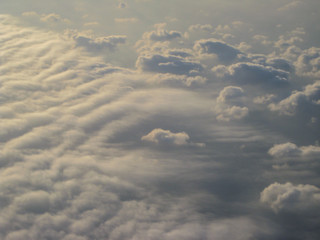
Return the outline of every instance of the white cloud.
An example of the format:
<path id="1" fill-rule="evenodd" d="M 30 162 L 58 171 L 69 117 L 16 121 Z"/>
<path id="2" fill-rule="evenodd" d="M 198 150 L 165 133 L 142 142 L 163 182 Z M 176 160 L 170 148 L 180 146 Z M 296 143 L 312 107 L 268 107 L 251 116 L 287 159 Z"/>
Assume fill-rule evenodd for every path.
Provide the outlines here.
<path id="1" fill-rule="evenodd" d="M 201 54 L 213 54 L 217 55 L 220 61 L 225 62 L 231 62 L 235 60 L 238 56 L 242 54 L 239 50 L 221 41 L 213 39 L 204 39 L 197 41 L 194 46 L 194 49 L 200 53 Z"/>
<path id="2" fill-rule="evenodd" d="M 221 121 L 225 121 L 228 122 L 232 120 L 238 120 L 242 119 L 248 115 L 249 111 L 250 110 L 246 107 L 234 106 L 230 106 L 232 107 L 222 108 L 222 109 L 217 111 L 217 120 Z"/>
<path id="3" fill-rule="evenodd" d="M 158 128 L 154 129 L 149 133 L 141 138 L 142 141 L 152 142 L 157 144 L 166 145 L 188 146 L 192 146 L 192 145 L 201 147 L 205 147 L 203 143 L 196 143 L 196 144 L 189 141 L 190 137 L 187 133 L 183 132 L 174 133 L 169 130 L 159 129 L 161 128 Z"/>
<path id="4" fill-rule="evenodd" d="M 171 41 L 175 39 L 180 38 L 182 37 L 182 33 L 181 33 L 177 31 L 168 31 L 164 29 L 166 27 L 166 23 L 159 23 L 161 24 L 157 24 L 154 26 L 158 29 L 157 30 L 149 32 L 145 32 L 143 35 L 143 39 L 151 41 L 161 41 L 159 42 Z"/>
<path id="5" fill-rule="evenodd" d="M 320 76 L 320 48 L 313 47 L 302 51 L 302 52 L 295 63 L 295 65 L 297 69 L 297 74 L 301 76 L 305 76 L 314 78 L 318 79 Z"/>
<path id="6" fill-rule="evenodd" d="M 318 187 L 311 185 L 294 185 L 289 182 L 288 183 L 282 184 L 278 183 L 274 183 L 265 188 L 261 193 L 260 201 L 266 204 L 272 208 L 275 212 L 284 211 L 290 211 L 294 212 L 307 210 L 318 209 L 320 206 L 319 202 L 320 198 L 320 190 Z"/>
<path id="7" fill-rule="evenodd" d="M 319 146 L 309 144 L 319 141 L 317 122 L 319 100 L 313 83 L 318 73 L 317 34 L 312 23 L 316 22 L 316 0 L 311 0 L 308 14 L 301 14 L 296 7 L 294 17 L 285 11 L 275 11 L 285 3 L 269 1 L 262 4 L 252 0 L 245 4 L 234 1 L 229 3 L 200 0 L 195 4 L 186 3 L 177 12 L 178 1 L 118 1 L 111 5 L 105 1 L 49 1 L 33 2 L 37 12 L 26 12 L 28 3 L 20 0 L 19 4 L 0 1 L 1 12 L 25 12 L 21 19 L 0 15 L 0 117 L 0 239 L 27 240 L 54 239 L 61 240 L 118 239 L 217 239 L 292 239 L 297 236 L 307 239 L 319 234 L 312 213 L 319 208 L 311 202 L 316 198 L 311 186 L 318 188 Z M 297 115 L 291 118 L 268 111 L 261 104 L 275 103 L 288 96 L 289 92 L 309 84 L 310 88 L 300 91 L 308 104 L 302 104 Z M 289 186 L 282 192 L 298 191 L 302 197 L 284 197 L 276 203 L 266 189 L 267 206 L 273 205 L 281 214 L 276 216 L 267 211 L 257 198 L 262 188 L 275 181 L 311 184 Z M 269 146 L 289 140 L 298 144 L 274 145 L 269 152 L 276 158 L 271 161 L 265 157 Z M 271 165 L 280 160 L 285 160 L 285 165 L 276 169 Z M 310 207 L 303 208 L 303 201 L 308 202 Z M 294 215 L 297 206 L 302 214 Z M 284 213 L 283 209 L 290 209 L 289 214 Z M 69 26 L 76 30 L 64 30 Z M 155 24 L 164 21 L 168 24 Z"/>
<path id="8" fill-rule="evenodd" d="M 309 105 L 314 105 L 316 106 L 320 104 L 319 102 L 320 98 L 320 81 L 318 81 L 313 84 L 312 84 L 305 86 L 304 90 L 302 91 L 293 91 L 290 96 L 284 99 L 278 103 L 273 103 L 269 105 L 269 109 L 272 111 L 276 111 L 282 114 L 289 115 L 293 115 L 295 114 L 297 110 L 302 109 Z"/>
<path id="9" fill-rule="evenodd" d="M 279 158 L 283 157 L 287 157 L 299 155 L 301 154 L 301 151 L 295 144 L 291 143 L 286 143 L 282 144 L 278 144 L 273 146 L 268 152 L 271 156 L 277 157 Z"/>
<path id="10" fill-rule="evenodd" d="M 217 99 L 218 102 L 229 102 L 233 100 L 237 101 L 238 99 L 244 95 L 244 92 L 242 88 L 234 86 L 228 86 L 221 90 Z"/>
<path id="11" fill-rule="evenodd" d="M 277 144 L 272 147 L 268 152 L 271 156 L 278 158 L 297 157 L 311 157 L 315 158 L 320 156 L 320 147 L 318 146 L 312 146 L 314 145 L 306 146 L 298 147 L 298 146 L 292 143 L 285 143 L 281 144 Z"/>
<path id="12" fill-rule="evenodd" d="M 254 98 L 254 103 L 261 104 L 268 104 L 272 102 L 273 102 L 276 97 L 274 94 L 269 94 L 265 95 Z"/>
<path id="13" fill-rule="evenodd" d="M 78 46 L 84 47 L 90 51 L 93 51 L 98 52 L 104 49 L 108 49 L 112 51 L 116 49 L 118 44 L 124 44 L 126 41 L 127 37 L 123 35 L 115 35 L 103 37 L 92 37 L 79 33 L 72 33 L 73 32 L 70 33 L 72 37 L 76 42 Z"/>

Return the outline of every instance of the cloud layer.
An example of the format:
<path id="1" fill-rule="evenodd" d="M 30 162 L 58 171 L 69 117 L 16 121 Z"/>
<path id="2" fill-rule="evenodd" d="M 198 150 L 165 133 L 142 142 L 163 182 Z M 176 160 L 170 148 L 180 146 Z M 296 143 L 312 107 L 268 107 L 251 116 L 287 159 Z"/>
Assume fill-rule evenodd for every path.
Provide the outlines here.
<path id="1" fill-rule="evenodd" d="M 246 3 L 199 0 L 196 5 L 187 0 L 181 8 L 179 1 L 157 2 L 147 0 L 104 2 L 94 0 L 90 3 L 71 1 L 61 3 L 20 1 L 16 4 L 0 2 L 0 8 L 8 15 L 0 15 L 0 207 L 0 240 L 41 240 L 45 239 L 72 240 L 107 239 L 114 240 L 131 239 L 180 240 L 191 239 L 219 240 L 274 239 L 319 239 L 319 204 L 319 145 L 320 127 L 318 30 L 314 23 L 318 21 L 318 1 L 301 2 L 271 1 L 262 4 L 252 0 Z"/>

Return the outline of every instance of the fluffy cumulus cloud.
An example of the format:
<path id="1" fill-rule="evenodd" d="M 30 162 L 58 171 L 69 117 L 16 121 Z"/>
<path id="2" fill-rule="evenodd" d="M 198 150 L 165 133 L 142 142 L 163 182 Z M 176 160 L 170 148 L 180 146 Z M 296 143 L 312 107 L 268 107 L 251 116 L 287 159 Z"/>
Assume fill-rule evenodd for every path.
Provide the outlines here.
<path id="1" fill-rule="evenodd" d="M 167 24 L 165 23 L 158 23 L 160 24 L 156 24 L 153 26 L 157 29 L 156 30 L 148 32 L 145 32 L 143 35 L 143 39 L 149 41 L 153 41 L 158 42 L 156 41 L 162 42 L 171 41 L 175 39 L 180 38 L 182 37 L 182 33 L 178 31 L 173 31 L 175 30 L 169 31 L 165 29 L 165 28 Z"/>
<path id="2" fill-rule="evenodd" d="M 241 84 L 263 84 L 280 85 L 287 84 L 289 80 L 289 73 L 280 69 L 276 69 L 270 66 L 266 66 L 258 64 L 246 62 L 239 63 L 233 64 L 229 66 L 220 65 L 213 68 L 212 71 L 219 77 L 232 80 Z"/>
<path id="3" fill-rule="evenodd" d="M 295 144 L 288 142 L 289 143 L 277 144 L 273 146 L 273 147 L 269 149 L 268 153 L 272 156 L 277 158 L 290 157 L 319 157 L 320 155 L 320 147 L 311 145 L 309 146 L 305 146 L 299 147 Z"/>
<path id="4" fill-rule="evenodd" d="M 319 199 L 320 201 L 320 190 L 318 187 L 311 185 L 294 185 L 289 182 L 284 184 L 274 183 L 269 186 L 262 191 L 261 194 L 260 200 L 264 203 L 271 207 L 275 212 L 284 211 L 294 211 L 316 209 L 320 209 Z"/>
<path id="5" fill-rule="evenodd" d="M 315 240 L 320 238 L 318 213 L 320 208 L 319 171 L 320 112 L 319 87 L 319 26 L 313 23 L 319 22 L 319 1 L 311 0 L 305 3 L 284 0 L 260 2 L 249 0 L 244 3 L 234 0 L 228 2 L 199 0 L 196 5 L 190 1 L 167 1 L 136 0 L 132 1 L 61 1 L 53 3 L 49 1 L 18 0 L 14 4 L 8 1 L 0 1 L 1 12 L 8 14 L 0 16 L 0 240 L 80 240 L 99 239 L 122 240 L 126 239 L 183 240 L 270 239 Z"/>
<path id="6" fill-rule="evenodd" d="M 101 37 L 96 37 L 88 36 L 85 34 L 79 33 L 75 31 L 69 31 L 68 30 L 67 35 L 73 38 L 76 42 L 78 46 L 84 47 L 88 49 L 90 51 L 94 51 L 98 52 L 103 50 L 106 49 L 111 50 L 115 50 L 118 44 L 124 44 L 126 41 L 127 37 L 124 35 L 116 35 Z"/>
<path id="7" fill-rule="evenodd" d="M 236 99 L 244 95 L 244 92 L 242 88 L 241 87 L 229 86 L 227 87 L 226 87 L 220 92 L 218 97 L 217 100 L 219 102 L 228 102 Z"/>
<path id="8" fill-rule="evenodd" d="M 213 54 L 217 55 L 218 59 L 223 62 L 230 62 L 236 59 L 241 53 L 239 50 L 221 41 L 213 39 L 203 39 L 198 41 L 197 41 L 194 46 L 195 50 L 202 54 Z"/>
<path id="9" fill-rule="evenodd" d="M 149 133 L 141 138 L 142 139 L 140 140 L 153 142 L 161 144 L 169 144 L 182 145 L 186 145 L 188 144 L 189 136 L 188 134 L 184 132 L 172 133 L 172 132 L 168 130 L 158 129 L 154 129 Z"/>
<path id="10" fill-rule="evenodd" d="M 305 76 L 311 77 L 318 78 L 320 77 L 320 55 L 319 53 L 320 49 L 318 48 L 312 47 L 312 48 L 304 50 L 298 58 L 295 64 L 300 75 Z"/>
<path id="11" fill-rule="evenodd" d="M 308 107 L 314 107 L 319 110 L 320 100 L 320 81 L 315 82 L 315 83 L 305 86 L 304 90 L 300 91 L 293 91 L 290 96 L 289 96 L 278 103 L 270 104 L 269 107 L 271 111 L 276 111 L 282 114 L 289 115 L 294 115 L 297 111 L 302 110 Z"/>
<path id="12" fill-rule="evenodd" d="M 243 118 L 247 115 L 249 111 L 247 107 L 233 106 L 230 107 L 224 108 L 222 110 L 218 110 L 217 120 L 230 122 L 228 121 L 232 120 L 238 120 Z"/>
<path id="13" fill-rule="evenodd" d="M 153 130 L 149 133 L 141 138 L 141 140 L 149 142 L 151 142 L 162 145 L 170 145 L 185 146 L 189 146 L 193 145 L 201 147 L 202 147 L 206 146 L 202 143 L 199 143 L 195 144 L 189 141 L 190 137 L 187 133 L 183 132 L 174 133 L 168 130 L 160 129 L 158 128 Z"/>

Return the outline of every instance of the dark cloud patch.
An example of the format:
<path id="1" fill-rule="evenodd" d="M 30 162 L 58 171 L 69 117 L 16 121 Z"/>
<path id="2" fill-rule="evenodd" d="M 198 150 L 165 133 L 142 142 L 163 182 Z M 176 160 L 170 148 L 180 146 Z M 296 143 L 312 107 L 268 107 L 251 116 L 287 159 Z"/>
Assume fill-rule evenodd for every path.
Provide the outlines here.
<path id="1" fill-rule="evenodd" d="M 95 38 L 79 34 L 77 34 L 73 36 L 73 37 L 76 42 L 78 46 L 84 47 L 90 51 L 98 52 L 107 49 L 111 51 L 113 51 L 116 49 L 118 44 L 124 44 L 126 41 L 127 37 L 122 35 L 116 35 L 103 37 L 99 37 Z"/>
<path id="2" fill-rule="evenodd" d="M 304 76 L 315 78 L 319 79 L 320 75 L 320 49 L 315 47 L 311 48 L 303 51 L 295 63 L 299 75 Z"/>
<path id="3" fill-rule="evenodd" d="M 280 114 L 291 115 L 295 115 L 296 113 L 300 113 L 305 111 L 306 109 L 308 113 L 308 115 L 313 113 L 310 111 L 310 107 L 311 108 L 319 111 L 320 97 L 320 81 L 318 81 L 313 84 L 308 85 L 301 91 L 293 91 L 291 95 L 278 103 L 270 104 L 269 107 L 271 111 L 276 111 L 280 113 Z"/>
<path id="4" fill-rule="evenodd" d="M 238 55 L 243 54 L 239 50 L 221 41 L 220 41 L 213 39 L 204 39 L 197 41 L 194 46 L 195 50 L 202 54 L 213 54 L 217 55 L 220 61 L 229 63 L 230 62 L 234 61 L 238 56 Z"/>
<path id="5" fill-rule="evenodd" d="M 246 63 L 242 62 L 243 63 L 239 63 L 233 64 L 229 66 L 225 66 L 221 65 L 213 68 L 212 70 L 217 76 L 225 79 L 229 79 L 240 84 L 259 84 L 279 86 L 284 86 L 288 84 L 290 75 L 288 72 L 268 66 L 264 66 L 259 64 L 250 63 Z"/>
<path id="6" fill-rule="evenodd" d="M 136 64 L 137 68 L 138 68 L 144 71 L 151 72 L 165 73 L 182 74 L 189 75 L 187 74 L 192 74 L 192 72 L 196 72 L 194 73 L 200 72 L 203 68 L 201 64 L 200 63 L 190 59 L 177 56 L 169 55 L 153 54 L 151 55 L 143 55 L 138 57 Z"/>

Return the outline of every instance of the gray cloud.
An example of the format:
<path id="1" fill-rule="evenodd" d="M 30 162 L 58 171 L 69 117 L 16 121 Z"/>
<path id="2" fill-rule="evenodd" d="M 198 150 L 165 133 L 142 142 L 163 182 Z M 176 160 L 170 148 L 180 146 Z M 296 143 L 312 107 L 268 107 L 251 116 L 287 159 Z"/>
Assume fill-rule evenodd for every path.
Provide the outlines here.
<path id="1" fill-rule="evenodd" d="M 69 35 L 75 40 L 78 46 L 84 47 L 90 51 L 94 51 L 96 52 L 100 51 L 104 49 L 108 49 L 112 51 L 116 49 L 118 44 L 124 44 L 126 41 L 127 37 L 123 35 L 115 35 L 103 37 L 93 37 L 89 36 L 79 33 L 71 31 L 71 32 L 66 33 Z"/>
<path id="2" fill-rule="evenodd" d="M 225 62 L 231 62 L 235 60 L 238 56 L 242 54 L 239 50 L 221 41 L 220 41 L 213 39 L 203 39 L 198 41 L 197 41 L 194 46 L 195 50 L 202 54 L 213 54 L 217 55 L 220 61 Z"/>
<path id="3" fill-rule="evenodd" d="M 280 85 L 287 84 L 289 80 L 289 73 L 285 71 L 273 68 L 274 67 L 259 65 L 261 64 L 247 63 L 238 63 L 228 66 L 220 65 L 213 68 L 212 71 L 218 76 L 226 79 L 230 79 L 236 82 L 243 84 L 271 84 Z"/>
<path id="4" fill-rule="evenodd" d="M 244 95 L 244 92 L 242 88 L 234 86 L 227 86 L 229 87 L 225 87 L 222 91 L 221 90 L 217 99 L 218 102 L 228 102 L 233 100 L 237 100 L 239 98 Z"/>
<path id="5" fill-rule="evenodd" d="M 149 133 L 141 138 L 142 141 L 152 142 L 158 144 L 167 145 L 188 146 L 196 146 L 202 147 L 206 146 L 202 143 L 193 143 L 189 141 L 190 137 L 187 133 L 183 132 L 174 133 L 168 130 L 157 128 L 158 129 L 154 129 Z"/>
<path id="6" fill-rule="evenodd" d="M 143 35 L 143 39 L 153 41 L 158 41 L 162 42 L 167 41 L 171 41 L 177 38 L 181 38 L 182 36 L 182 34 L 180 32 L 176 31 L 168 31 L 164 29 L 166 27 L 166 23 L 162 23 L 158 24 L 155 24 L 155 26 L 157 29 L 157 30 L 149 32 L 145 32 Z"/>
<path id="7" fill-rule="evenodd" d="M 281 158 L 286 157 L 284 158 L 291 157 L 312 157 L 317 158 L 320 154 L 320 147 L 311 145 L 309 146 L 305 146 L 299 147 L 296 145 L 292 143 L 284 143 L 282 144 L 277 144 L 270 148 L 268 152 L 271 156 L 273 156 L 277 158 Z"/>
<path id="8" fill-rule="evenodd" d="M 318 187 L 311 185 L 294 185 L 289 182 L 284 184 L 274 183 L 269 186 L 262 191 L 260 201 L 270 206 L 275 212 L 284 211 L 309 210 L 307 209 L 319 208 L 320 189 Z"/>
<path id="9" fill-rule="evenodd" d="M 180 240 L 185 239 L 294 239 L 318 239 L 319 179 L 319 148 L 317 64 L 317 31 L 315 10 L 318 3 L 308 6 L 308 15 L 302 14 L 299 6 L 294 7 L 294 20 L 286 10 L 275 11 L 288 3 L 271 1 L 263 4 L 253 1 L 244 4 L 237 1 L 214 3 L 202 0 L 192 6 L 188 2 L 176 12 L 177 1 L 134 1 L 117 9 L 119 1 L 112 7 L 102 1 L 85 2 L 67 1 L 56 4 L 45 0 L 33 5 L 39 13 L 24 13 L 21 21 L 8 15 L 0 15 L 1 58 L 0 63 L 0 239 L 16 239 L 36 240 L 45 239 L 70 240 L 109 239 L 113 240 L 138 239 Z M 25 12 L 29 3 L 18 0 L 20 4 L 0 3 L 3 12 Z M 64 16 L 71 20 L 73 31 L 65 30 Z M 289 104 L 298 105 L 291 108 L 281 102 L 292 97 Z M 134 20 L 139 18 L 139 24 L 118 24 Z M 96 24 L 90 31 L 85 23 Z M 168 24 L 156 24 L 164 20 L 168 20 Z M 287 111 L 294 114 L 279 114 Z"/>
<path id="10" fill-rule="evenodd" d="M 320 49 L 314 47 L 303 51 L 302 52 L 295 63 L 296 68 L 299 75 L 315 78 L 319 78 L 320 76 L 320 56 L 319 51 Z"/>
<path id="11" fill-rule="evenodd" d="M 316 107 L 319 105 L 320 91 L 320 82 L 318 81 L 313 84 L 312 84 L 305 86 L 304 90 L 302 91 L 293 91 L 291 95 L 278 103 L 273 103 L 269 105 L 270 110 L 272 111 L 276 111 L 282 114 L 289 115 L 293 115 L 299 110 L 311 105 Z"/>
<path id="12" fill-rule="evenodd" d="M 138 68 L 144 71 L 164 73 L 183 74 L 187 75 L 193 72 L 198 72 L 202 70 L 203 68 L 201 64 L 191 59 L 170 55 L 153 54 L 151 55 L 143 55 L 138 57 L 136 64 L 137 68 Z"/>
<path id="13" fill-rule="evenodd" d="M 200 30 L 204 31 L 208 31 L 208 32 L 213 30 L 213 29 L 212 25 L 208 24 L 195 24 L 190 26 L 189 26 L 188 30 L 191 31 L 196 31 Z"/>
<path id="14" fill-rule="evenodd" d="M 225 121 L 229 122 L 231 120 L 238 120 L 243 118 L 247 115 L 249 111 L 247 107 L 233 106 L 229 106 L 231 107 L 226 107 L 217 110 L 217 114 L 218 114 L 216 118 L 221 121 Z"/>

